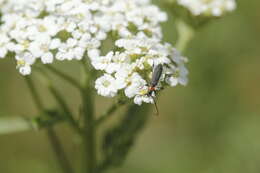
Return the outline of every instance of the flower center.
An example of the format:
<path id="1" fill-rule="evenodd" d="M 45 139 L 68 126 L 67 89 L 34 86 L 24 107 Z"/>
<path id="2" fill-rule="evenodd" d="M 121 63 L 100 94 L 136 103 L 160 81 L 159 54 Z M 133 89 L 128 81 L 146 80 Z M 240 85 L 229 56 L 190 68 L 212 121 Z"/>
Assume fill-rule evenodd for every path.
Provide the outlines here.
<path id="1" fill-rule="evenodd" d="M 18 68 L 25 65 L 25 61 L 23 60 L 17 60 L 17 68 Z"/>
<path id="2" fill-rule="evenodd" d="M 107 87 L 106 88 L 110 86 L 111 83 L 107 80 L 106 79 L 103 83 L 102 82 L 103 86 Z"/>
<path id="3" fill-rule="evenodd" d="M 26 40 L 21 43 L 21 45 L 25 48 L 23 49 L 27 49 L 29 47 L 30 43 L 28 40 Z"/>
<path id="4" fill-rule="evenodd" d="M 212 2 L 212 0 L 203 0 L 203 3 L 208 4 Z"/>
<path id="5" fill-rule="evenodd" d="M 43 25 L 39 25 L 38 28 L 39 32 L 46 32 L 47 30 L 45 26 Z"/>
<path id="6" fill-rule="evenodd" d="M 47 52 L 49 49 L 47 44 L 43 44 L 40 46 L 41 50 L 44 50 L 42 51 Z"/>
<path id="7" fill-rule="evenodd" d="M 148 94 L 148 90 L 147 89 L 143 89 L 139 91 L 140 95 L 147 95 Z"/>
<path id="8" fill-rule="evenodd" d="M 177 70 L 173 73 L 173 77 L 178 78 L 180 76 L 180 72 L 181 71 Z"/>

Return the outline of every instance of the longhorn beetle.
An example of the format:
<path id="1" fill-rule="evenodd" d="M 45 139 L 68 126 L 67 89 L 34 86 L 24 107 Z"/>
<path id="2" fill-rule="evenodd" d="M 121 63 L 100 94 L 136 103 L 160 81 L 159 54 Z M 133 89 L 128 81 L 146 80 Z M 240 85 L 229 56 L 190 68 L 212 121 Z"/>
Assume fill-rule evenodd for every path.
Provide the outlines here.
<path id="1" fill-rule="evenodd" d="M 151 78 L 150 86 L 148 86 L 148 91 L 147 96 L 151 97 L 153 100 L 156 110 L 156 114 L 159 115 L 159 113 L 157 105 L 155 100 L 153 96 L 153 93 L 156 94 L 156 86 L 157 86 L 162 74 L 163 68 L 162 64 L 158 64 L 158 65 L 154 67 L 152 75 L 152 80 Z"/>

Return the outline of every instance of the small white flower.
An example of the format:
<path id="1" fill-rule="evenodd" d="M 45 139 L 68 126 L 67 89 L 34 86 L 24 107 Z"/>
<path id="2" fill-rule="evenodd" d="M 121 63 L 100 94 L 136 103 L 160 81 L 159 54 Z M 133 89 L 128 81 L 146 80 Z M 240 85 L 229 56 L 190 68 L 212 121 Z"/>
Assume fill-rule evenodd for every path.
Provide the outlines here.
<path id="1" fill-rule="evenodd" d="M 46 52 L 43 56 L 42 54 L 41 60 L 43 64 L 49 64 L 53 62 L 53 54 L 49 52 L 47 54 Z"/>
<path id="2" fill-rule="evenodd" d="M 140 89 L 140 87 L 144 86 L 146 84 L 145 80 L 142 79 L 138 74 L 134 74 L 136 75 L 130 76 L 132 77 L 128 79 L 130 80 L 128 84 L 128 85 L 125 89 L 125 94 L 127 97 L 131 98 L 138 94 L 138 93 Z M 138 75 L 138 77 L 136 76 Z"/>
<path id="3" fill-rule="evenodd" d="M 61 44 L 61 40 L 56 38 L 54 39 L 52 39 L 49 46 L 50 49 L 57 49 Z"/>
<path id="4" fill-rule="evenodd" d="M 29 75 L 31 72 L 31 67 L 28 65 L 27 65 L 20 67 L 19 70 L 20 73 L 25 76 L 25 75 Z"/>
<path id="5" fill-rule="evenodd" d="M 0 30 L 0 58 L 4 58 L 6 55 L 8 51 L 8 44 L 10 40 L 7 36 L 7 35 L 3 33 L 2 34 Z"/>
<path id="6" fill-rule="evenodd" d="M 137 95 L 134 99 L 134 103 L 138 105 L 141 105 L 143 101 L 143 96 L 141 96 Z"/>
<path id="7" fill-rule="evenodd" d="M 32 22 L 36 23 L 27 27 L 28 38 L 30 38 L 32 40 L 37 39 L 38 35 L 42 34 L 50 36 L 55 36 L 59 30 L 57 25 L 55 21 L 55 17 L 47 17 L 41 20 L 35 20 Z"/>
<path id="8" fill-rule="evenodd" d="M 47 35 L 39 35 L 37 38 L 37 39 L 30 43 L 30 44 L 28 48 L 28 49 L 33 55 L 34 56 L 38 58 L 39 57 L 43 56 L 44 54 L 49 52 L 49 46 L 51 42 L 51 37 L 50 37 Z"/>
<path id="9" fill-rule="evenodd" d="M 105 33 L 106 32 L 100 31 L 96 34 L 96 38 L 99 40 L 105 40 L 107 38 L 107 34 Z"/>
<path id="10" fill-rule="evenodd" d="M 25 52 L 25 53 L 17 55 L 16 55 L 15 59 L 16 57 L 18 68 L 19 66 L 28 65 L 32 65 L 35 61 L 36 60 L 34 56 L 30 53 L 29 52 Z"/>
<path id="11" fill-rule="evenodd" d="M 88 56 L 91 60 L 96 61 L 94 60 L 100 56 L 100 51 L 97 49 L 90 49 L 88 52 Z"/>
<path id="12" fill-rule="evenodd" d="M 93 58 L 92 61 L 92 65 L 93 65 L 95 69 L 101 70 L 105 70 L 111 62 L 111 60 L 112 62 L 113 52 L 109 52 L 106 56 L 102 56 Z"/>
<path id="13" fill-rule="evenodd" d="M 187 85 L 188 81 L 187 74 L 188 76 L 188 72 L 187 69 L 183 66 L 181 66 L 177 68 L 173 66 L 170 68 L 172 68 L 168 74 L 170 73 L 170 75 L 167 75 L 166 80 L 167 83 L 171 86 L 176 86 L 178 84 L 185 85 L 183 86 Z"/>
<path id="14" fill-rule="evenodd" d="M 146 85 L 146 81 L 137 73 L 136 72 L 132 73 L 128 73 L 131 71 L 118 71 L 116 74 L 116 80 L 118 81 L 117 84 L 119 89 L 125 88 L 124 92 L 127 97 L 131 98 L 138 94 L 139 94 L 140 88 L 141 88 Z"/>
<path id="15" fill-rule="evenodd" d="M 97 90 L 98 94 L 99 94 L 106 97 L 114 97 L 117 93 L 116 82 L 115 78 L 110 75 L 106 74 L 97 79 L 95 83 L 95 87 Z"/>
<path id="16" fill-rule="evenodd" d="M 35 58 L 31 53 L 27 52 L 26 53 L 18 55 L 15 56 L 17 57 L 15 57 L 17 61 L 17 68 L 18 68 L 20 73 L 23 75 L 29 75 L 31 72 L 31 65 L 35 62 Z"/>
<path id="17" fill-rule="evenodd" d="M 78 41 L 76 39 L 70 38 L 65 42 L 67 43 L 61 43 L 58 49 L 58 51 L 56 55 L 56 59 L 61 60 L 70 60 L 74 59 L 81 60 L 83 57 L 85 50 L 84 48 L 78 46 Z"/>
<path id="18" fill-rule="evenodd" d="M 136 97 L 135 95 L 134 102 L 136 104 L 141 105 L 143 102 L 148 103 L 154 103 L 154 101 L 152 97 L 151 96 L 143 95 L 137 95 Z"/>

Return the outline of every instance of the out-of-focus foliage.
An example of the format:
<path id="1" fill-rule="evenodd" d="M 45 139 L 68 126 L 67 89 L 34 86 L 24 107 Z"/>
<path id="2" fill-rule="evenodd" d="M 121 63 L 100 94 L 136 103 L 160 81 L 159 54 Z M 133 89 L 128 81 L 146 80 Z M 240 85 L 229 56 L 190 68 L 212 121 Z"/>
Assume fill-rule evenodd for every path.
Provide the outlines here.
<path id="1" fill-rule="evenodd" d="M 258 173 L 260 169 L 260 141 L 259 137 L 260 125 L 260 79 L 260 72 L 259 68 L 260 60 L 260 30 L 259 13 L 260 0 L 238 0 L 238 8 L 234 13 L 216 21 L 212 21 L 198 32 L 188 48 L 186 54 L 190 59 L 189 65 L 190 81 L 187 87 L 179 87 L 162 91 L 158 103 L 161 115 L 157 117 L 152 114 L 150 120 L 143 133 L 138 137 L 137 144 L 133 149 L 125 164 L 119 169 L 110 171 L 113 173 L 130 173 L 134 172 L 147 173 L 170 173 L 174 172 L 183 173 Z M 55 173 L 60 171 L 56 163 L 45 134 L 41 132 L 24 132 L 17 134 L 0 136 L 0 172 L 7 173 L 36 173 Z M 28 91 L 22 78 L 13 67 L 14 62 L 5 59 L 0 61 L 0 116 L 8 114 L 29 116 L 36 113 Z M 57 128 L 70 158 L 76 169 L 80 169 L 81 149 L 77 138 L 62 123 Z M 77 93 L 72 92 L 70 87 L 57 80 L 57 85 L 66 93 L 72 108 L 77 112 L 78 108 Z M 169 15 L 169 22 L 164 24 L 165 40 L 173 43 L 176 39 L 176 33 L 174 29 L 174 18 Z M 73 74 L 78 75 L 77 63 L 66 63 L 58 64 L 67 68 Z M 107 106 L 108 99 L 98 98 L 99 106 L 96 112 L 102 112 Z M 54 103 L 45 89 L 39 86 L 43 91 L 46 104 L 51 108 Z M 157 0 L 159 5 L 162 1 Z"/>

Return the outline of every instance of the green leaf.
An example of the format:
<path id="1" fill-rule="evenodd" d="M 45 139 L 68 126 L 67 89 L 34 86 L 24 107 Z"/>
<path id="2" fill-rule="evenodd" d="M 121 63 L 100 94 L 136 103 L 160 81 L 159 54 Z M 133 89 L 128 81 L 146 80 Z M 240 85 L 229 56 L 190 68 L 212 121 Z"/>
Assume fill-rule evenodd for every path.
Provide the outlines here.
<path id="1" fill-rule="evenodd" d="M 20 132 L 31 130 L 38 130 L 42 128 L 50 127 L 60 122 L 63 122 L 65 119 L 65 117 L 61 115 L 58 111 L 54 110 L 46 110 L 43 114 L 45 115 L 43 116 L 39 116 L 35 118 L 27 118 L 20 116 L 12 116 L 14 117 L 8 116 L 4 117 L 0 117 L 0 135 L 10 134 Z"/>
<path id="2" fill-rule="evenodd" d="M 31 121 L 25 118 L 21 117 L 1 117 L 0 120 L 0 135 L 8 134 L 13 133 L 29 130 L 34 129 L 33 124 Z"/>
<path id="3" fill-rule="evenodd" d="M 98 166 L 98 171 L 96 172 L 100 172 L 110 167 L 117 167 L 121 165 L 123 165 L 122 164 L 126 158 L 131 148 L 135 143 L 137 137 L 145 125 L 147 121 L 149 113 L 149 105 L 144 105 L 140 106 L 133 104 L 131 105 L 130 105 L 126 113 L 121 121 L 116 126 L 111 128 L 112 129 L 108 129 L 103 137 L 102 142 L 102 150 L 104 157 L 104 158 L 103 162 L 99 165 Z"/>
<path id="4" fill-rule="evenodd" d="M 59 111 L 55 110 L 45 110 L 43 114 L 45 115 L 37 117 L 32 120 L 34 124 L 34 126 L 38 129 L 44 128 L 46 127 L 50 127 L 58 123 L 59 122 L 65 121 L 66 117 L 62 115 Z"/>

